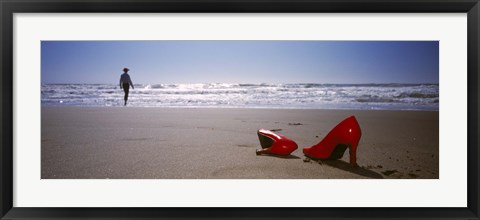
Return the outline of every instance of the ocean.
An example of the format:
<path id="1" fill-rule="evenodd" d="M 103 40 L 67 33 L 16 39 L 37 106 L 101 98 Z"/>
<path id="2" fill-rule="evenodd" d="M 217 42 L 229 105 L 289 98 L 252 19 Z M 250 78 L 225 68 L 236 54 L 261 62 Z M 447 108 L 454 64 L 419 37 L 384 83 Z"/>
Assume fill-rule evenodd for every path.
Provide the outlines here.
<path id="1" fill-rule="evenodd" d="M 292 109 L 354 109 L 367 110 L 371 109 L 380 110 L 416 110 L 439 111 L 439 84 L 311 84 L 307 83 L 291 84 L 240 84 L 218 83 L 200 83 L 198 84 L 135 84 L 135 89 L 130 89 L 128 106 L 145 107 L 218 108 L 269 108 Z M 118 84 L 41 84 L 41 100 L 42 106 L 123 106 L 123 93 Z"/>

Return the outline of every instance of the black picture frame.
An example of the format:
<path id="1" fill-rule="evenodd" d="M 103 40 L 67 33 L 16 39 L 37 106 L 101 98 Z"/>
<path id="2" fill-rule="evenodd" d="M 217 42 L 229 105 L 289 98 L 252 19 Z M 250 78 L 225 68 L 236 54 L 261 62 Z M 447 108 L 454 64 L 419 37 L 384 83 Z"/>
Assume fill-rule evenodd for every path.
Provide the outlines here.
<path id="1" fill-rule="evenodd" d="M 61 218 L 94 219 L 135 219 L 148 218 L 171 219 L 269 219 L 273 218 L 290 219 L 358 219 L 389 218 L 412 219 L 479 219 L 479 146 L 478 119 L 479 69 L 479 22 L 480 6 L 478 0 L 338 0 L 218 0 L 83 0 L 0 0 L 1 18 L 1 46 L 2 50 L 0 62 L 1 70 L 0 78 L 1 84 L 1 129 L 0 138 L 1 142 L 0 155 L 0 219 L 57 219 Z M 200 13 L 247 13 L 371 13 L 457 13 L 468 13 L 468 164 L 468 207 L 464 208 L 274 208 L 109 208 L 21 208 L 13 207 L 13 122 L 13 42 L 13 13 L 85 13 L 168 13 L 177 12 Z"/>

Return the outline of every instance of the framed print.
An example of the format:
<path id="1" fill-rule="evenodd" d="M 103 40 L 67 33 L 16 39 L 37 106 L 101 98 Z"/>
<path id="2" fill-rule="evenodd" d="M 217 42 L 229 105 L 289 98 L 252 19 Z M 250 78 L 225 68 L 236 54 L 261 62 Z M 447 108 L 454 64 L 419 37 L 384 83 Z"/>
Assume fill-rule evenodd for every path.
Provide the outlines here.
<path id="1" fill-rule="evenodd" d="M 144 1 L 2 1 L 1 54 L 2 78 L 1 219 L 72 218 L 176 218 L 185 219 L 206 218 L 289 219 L 312 218 L 338 219 L 343 218 L 439 218 L 478 219 L 478 19 L 478 1 L 308 1 Z"/>

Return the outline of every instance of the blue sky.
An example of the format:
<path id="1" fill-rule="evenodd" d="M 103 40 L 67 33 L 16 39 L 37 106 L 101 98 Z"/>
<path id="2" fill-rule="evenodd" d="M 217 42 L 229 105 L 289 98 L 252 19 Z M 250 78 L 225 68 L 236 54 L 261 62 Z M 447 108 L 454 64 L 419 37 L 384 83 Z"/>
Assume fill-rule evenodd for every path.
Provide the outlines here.
<path id="1" fill-rule="evenodd" d="M 118 83 L 123 67 L 129 67 L 132 82 L 146 84 L 195 83 L 439 83 L 439 45 L 438 41 L 301 41 L 42 41 L 41 46 L 41 82 L 45 84 L 56 83 Z"/>

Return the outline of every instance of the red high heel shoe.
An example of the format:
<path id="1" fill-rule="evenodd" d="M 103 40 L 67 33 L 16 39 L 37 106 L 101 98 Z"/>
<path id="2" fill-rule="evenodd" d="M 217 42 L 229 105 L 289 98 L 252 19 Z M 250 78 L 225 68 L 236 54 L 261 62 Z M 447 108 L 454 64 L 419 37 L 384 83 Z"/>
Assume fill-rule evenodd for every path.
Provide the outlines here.
<path id="1" fill-rule="evenodd" d="M 349 148 L 350 162 L 351 165 L 358 166 L 356 162 L 356 152 L 359 141 L 361 137 L 361 130 L 359 124 L 354 116 L 351 116 L 341 122 L 327 134 L 327 136 L 321 141 L 318 144 L 308 148 L 303 148 L 303 153 L 308 157 L 315 159 L 337 159 L 342 158 L 344 153 L 347 148 Z"/>
<path id="2" fill-rule="evenodd" d="M 298 148 L 298 145 L 292 140 L 284 136 L 276 134 L 270 130 L 261 129 L 257 131 L 260 142 L 262 149 L 258 149 L 256 152 L 257 155 L 265 154 L 269 154 L 283 156 L 287 156 L 291 154 L 291 153 Z"/>

